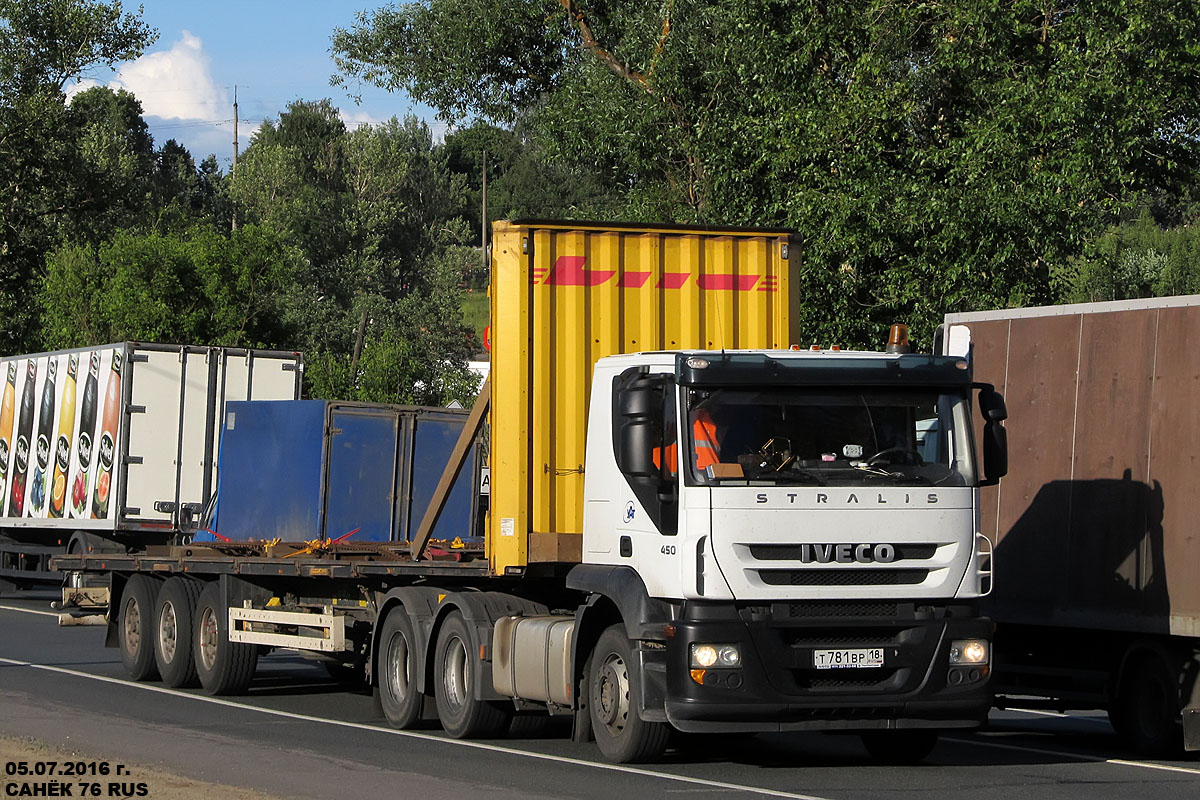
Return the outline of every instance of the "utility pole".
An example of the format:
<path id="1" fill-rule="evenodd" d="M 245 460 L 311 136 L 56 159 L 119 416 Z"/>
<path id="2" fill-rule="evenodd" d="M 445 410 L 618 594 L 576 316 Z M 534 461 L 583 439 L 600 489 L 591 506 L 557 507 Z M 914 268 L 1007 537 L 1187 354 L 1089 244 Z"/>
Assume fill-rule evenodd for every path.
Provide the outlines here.
<path id="1" fill-rule="evenodd" d="M 237 85 L 235 84 L 235 91 L 233 107 L 234 111 L 233 163 L 231 173 L 231 180 L 235 179 L 238 160 L 238 112 Z M 232 211 L 232 231 L 237 231 L 237 216 L 236 205 L 234 205 Z"/>
<path id="2" fill-rule="evenodd" d="M 488 268 L 488 226 L 486 197 L 487 185 L 487 153 L 485 149 L 483 152 L 483 164 L 481 212 L 482 222 L 481 221 L 482 264 L 485 277 L 487 276 Z"/>

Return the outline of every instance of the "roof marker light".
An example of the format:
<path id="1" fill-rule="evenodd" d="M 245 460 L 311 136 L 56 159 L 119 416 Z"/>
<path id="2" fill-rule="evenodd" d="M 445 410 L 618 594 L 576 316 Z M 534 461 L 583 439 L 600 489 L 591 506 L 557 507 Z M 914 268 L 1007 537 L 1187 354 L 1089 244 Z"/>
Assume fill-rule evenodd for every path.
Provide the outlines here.
<path id="1" fill-rule="evenodd" d="M 893 324 L 890 329 L 889 336 L 885 350 L 886 353 L 907 353 L 911 352 L 908 333 L 908 326 L 901 324 Z"/>

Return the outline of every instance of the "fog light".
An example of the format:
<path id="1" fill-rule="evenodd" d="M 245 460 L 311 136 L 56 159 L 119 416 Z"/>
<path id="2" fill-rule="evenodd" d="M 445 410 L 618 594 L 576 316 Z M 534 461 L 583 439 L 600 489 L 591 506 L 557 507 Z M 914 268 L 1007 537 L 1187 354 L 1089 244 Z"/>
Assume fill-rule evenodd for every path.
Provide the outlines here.
<path id="1" fill-rule="evenodd" d="M 741 666 L 740 651 L 737 645 L 729 644 L 691 644 L 691 668 L 737 668 Z"/>
<path id="2" fill-rule="evenodd" d="M 980 639 L 972 639 L 970 640 L 956 640 L 951 643 L 949 660 L 950 664 L 987 664 L 989 660 L 988 641 Z"/>

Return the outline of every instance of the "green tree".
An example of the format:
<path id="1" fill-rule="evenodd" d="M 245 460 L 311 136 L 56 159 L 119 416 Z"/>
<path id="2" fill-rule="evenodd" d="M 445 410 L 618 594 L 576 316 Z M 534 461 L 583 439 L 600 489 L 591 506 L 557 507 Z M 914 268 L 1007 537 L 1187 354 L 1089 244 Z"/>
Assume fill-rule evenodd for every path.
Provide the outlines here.
<path id="1" fill-rule="evenodd" d="M 202 227 L 183 235 L 119 231 L 108 243 L 65 245 L 49 254 L 47 276 L 39 291 L 45 342 L 54 349 L 130 339 L 161 342 L 291 348 L 299 323 L 296 306 L 297 275 L 304 267 L 302 254 L 270 230 L 248 224 L 229 236 Z"/>
<path id="2" fill-rule="evenodd" d="M 462 214 L 466 180 L 447 169 L 445 154 L 436 147 L 428 126 L 411 117 L 347 131 L 330 102 L 294 102 L 278 120 L 263 127 L 243 156 L 230 191 L 242 217 L 277 231 L 305 253 L 305 264 L 295 277 L 296 345 L 308 352 L 308 379 L 314 394 L 354 399 L 411 402 L 449 397 L 450 376 L 461 374 L 473 348 L 471 331 L 463 325 L 458 307 L 461 296 L 459 262 L 446 257 L 471 236 Z"/>
<path id="3" fill-rule="evenodd" d="M 526 124 L 551 160 L 588 170 L 625 197 L 619 218 L 789 227 L 797 231 L 803 265 L 804 328 L 815 342 L 876 343 L 888 322 L 905 319 L 924 337 L 946 311 L 1052 301 L 1051 267 L 1065 263 L 1149 189 L 1170 195 L 1195 177 L 1200 125 L 1200 6 L 1189 0 L 1133 0 L 1120 4 L 1082 3 L 860 0 L 832 5 L 819 0 L 668 0 L 660 5 L 614 0 L 434 0 L 388 7 L 361 15 L 355 27 L 334 33 L 334 49 L 345 82 L 363 81 L 405 90 L 449 118 Z"/>
<path id="4" fill-rule="evenodd" d="M 65 102 L 64 84 L 95 67 L 135 58 L 158 36 L 135 15 L 124 13 L 120 2 L 104 3 L 85 0 L 0 0 L 0 347 L 11 353 L 35 348 L 39 344 L 34 294 L 44 267 L 44 255 L 67 234 L 88 226 L 93 214 L 101 213 L 93 191 L 105 182 L 97 182 L 93 169 L 106 164 L 119 168 L 126 166 L 112 146 L 113 140 L 89 125 L 79 131 Z"/>

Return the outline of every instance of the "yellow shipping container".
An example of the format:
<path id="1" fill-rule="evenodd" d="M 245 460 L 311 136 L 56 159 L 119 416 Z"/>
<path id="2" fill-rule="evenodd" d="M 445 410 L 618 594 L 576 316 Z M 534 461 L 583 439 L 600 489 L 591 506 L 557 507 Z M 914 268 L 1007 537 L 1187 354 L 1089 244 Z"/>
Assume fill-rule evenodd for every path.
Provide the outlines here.
<path id="1" fill-rule="evenodd" d="M 585 459 L 585 434 L 593 366 L 599 358 L 620 353 L 692 349 L 778 349 L 797 341 L 789 313 L 798 284 L 791 272 L 797 262 L 787 231 L 671 226 L 642 227 L 592 223 L 497 222 L 493 226 L 491 300 L 491 484 L 488 551 L 493 574 L 503 574 L 536 562 L 576 562 L 580 560 Z"/>

